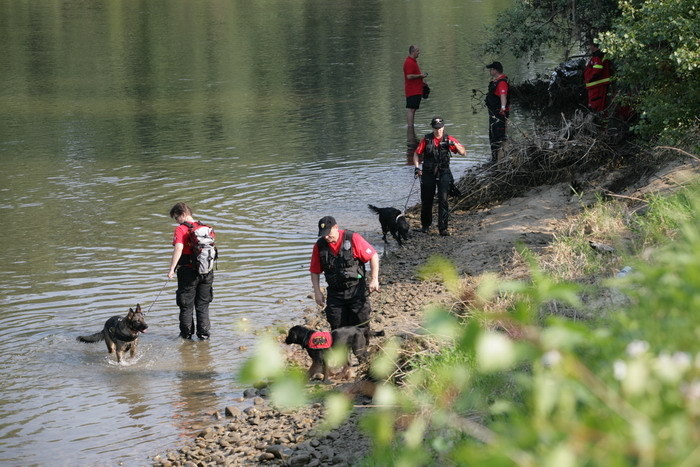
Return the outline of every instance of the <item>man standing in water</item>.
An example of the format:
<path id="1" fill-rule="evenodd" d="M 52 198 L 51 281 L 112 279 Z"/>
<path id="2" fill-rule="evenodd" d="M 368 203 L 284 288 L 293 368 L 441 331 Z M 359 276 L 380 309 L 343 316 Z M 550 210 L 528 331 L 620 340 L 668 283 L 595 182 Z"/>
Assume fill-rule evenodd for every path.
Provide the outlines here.
<path id="1" fill-rule="evenodd" d="M 415 177 L 421 177 L 421 231 L 427 233 L 432 222 L 432 212 L 436 189 L 438 196 L 438 228 L 441 236 L 449 236 L 448 226 L 449 216 L 448 196 L 451 184 L 455 181 L 450 169 L 451 152 L 466 155 L 466 149 L 458 140 L 444 133 L 444 118 L 436 117 L 430 122 L 434 132 L 429 133 L 422 139 L 415 152 L 413 161 L 415 169 Z M 419 167 L 421 154 L 423 157 L 423 164 L 422 169 Z"/>
<path id="2" fill-rule="evenodd" d="M 485 101 L 489 116 L 489 138 L 491 150 L 491 164 L 495 164 L 498 160 L 501 154 L 503 144 L 506 139 L 506 123 L 509 116 L 509 85 L 507 76 L 503 74 L 503 68 L 501 62 L 494 62 L 486 66 L 489 71 L 491 78 L 486 96 Z"/>
<path id="3" fill-rule="evenodd" d="M 173 239 L 173 251 L 169 270 L 167 277 L 171 279 L 177 270 L 178 285 L 176 296 L 176 302 L 180 309 L 179 319 L 180 337 L 190 340 L 195 330 L 193 311 L 196 315 L 196 334 L 202 340 L 209 339 L 210 322 L 209 317 L 209 305 L 213 298 L 213 291 L 214 271 L 212 270 L 206 274 L 200 274 L 198 269 L 193 247 L 190 237 L 190 229 L 200 227 L 201 223 L 193 219 L 193 212 L 187 204 L 182 202 L 174 205 L 170 211 L 170 217 L 179 224 L 175 229 Z"/>
<path id="4" fill-rule="evenodd" d="M 416 110 L 420 107 L 423 91 L 424 78 L 428 76 L 428 73 L 422 73 L 418 65 L 417 60 L 420 54 L 420 48 L 412 44 L 409 48 L 409 54 L 406 58 L 403 65 L 404 82 L 406 101 L 406 115 L 409 134 L 413 132 L 414 122 Z M 413 134 L 415 140 L 415 132 Z"/>
<path id="5" fill-rule="evenodd" d="M 326 215 L 318 223 L 318 239 L 313 248 L 310 266 L 311 279 L 316 303 L 320 306 L 324 306 L 324 297 L 320 287 L 320 275 L 323 271 L 328 286 L 325 313 L 332 330 L 344 326 L 357 326 L 362 328 L 368 342 L 370 335 L 369 323 L 371 310 L 368 292 L 379 291 L 379 261 L 377 252 L 362 236 L 349 230 L 340 230 L 334 218 Z M 367 289 L 365 263 L 370 262 L 372 276 Z"/>

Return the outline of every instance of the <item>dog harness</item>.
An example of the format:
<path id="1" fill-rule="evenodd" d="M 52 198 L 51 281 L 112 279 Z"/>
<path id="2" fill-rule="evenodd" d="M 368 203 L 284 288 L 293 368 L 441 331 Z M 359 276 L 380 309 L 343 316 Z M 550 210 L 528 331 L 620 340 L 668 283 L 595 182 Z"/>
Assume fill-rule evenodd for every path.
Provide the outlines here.
<path id="1" fill-rule="evenodd" d="M 329 349 L 332 345 L 332 336 L 330 332 L 324 331 L 313 331 L 310 335 L 307 341 L 306 346 L 310 349 L 318 350 L 321 349 Z"/>

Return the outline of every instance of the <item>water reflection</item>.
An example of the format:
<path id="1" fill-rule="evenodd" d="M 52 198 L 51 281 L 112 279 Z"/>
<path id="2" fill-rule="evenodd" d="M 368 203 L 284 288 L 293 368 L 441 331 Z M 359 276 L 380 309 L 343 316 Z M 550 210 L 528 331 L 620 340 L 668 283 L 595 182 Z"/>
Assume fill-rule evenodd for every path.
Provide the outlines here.
<path id="1" fill-rule="evenodd" d="M 295 319 L 303 308 L 312 305 L 307 269 L 318 218 L 329 213 L 382 249 L 381 234 L 376 217 L 366 204 L 402 208 L 419 200 L 410 163 L 418 135 L 427 133 L 431 116 L 439 112 L 451 121 L 450 133 L 468 146 L 470 157 L 454 160 L 455 175 L 489 156 L 484 115 L 471 115 L 465 90 L 484 87 L 483 61 L 471 55 L 478 33 L 509 0 L 477 2 L 367 2 L 361 7 L 345 1 L 256 2 L 184 1 L 119 2 L 59 0 L 55 2 L 0 2 L 0 37 L 4 46 L 0 99 L 0 213 L 11 223 L 12 248 L 0 258 L 0 325 L 11 338 L 1 340 L 0 458 L 11 464 L 100 463 L 106 458 L 135 465 L 186 435 L 193 423 L 207 423 L 207 411 L 220 409 L 241 392 L 233 377 L 245 355 L 232 349 L 257 343 L 250 333 L 237 332 L 233 324 L 246 318 L 256 329 Z M 122 314 L 137 303 L 148 308 L 161 290 L 170 258 L 172 227 L 167 211 L 178 200 L 197 207 L 199 219 L 215 227 L 220 255 L 216 296 L 211 306 L 212 342 L 183 343 L 177 339 L 177 309 L 171 282 L 148 315 L 149 331 L 141 340 L 137 360 L 128 366 L 113 366 L 102 344 L 76 346 L 75 335 L 97 331 L 109 316 Z M 415 128 L 406 128 L 401 68 L 407 44 L 420 41 L 433 92 L 418 112 Z M 450 27 L 433 11 L 450 11 Z"/>

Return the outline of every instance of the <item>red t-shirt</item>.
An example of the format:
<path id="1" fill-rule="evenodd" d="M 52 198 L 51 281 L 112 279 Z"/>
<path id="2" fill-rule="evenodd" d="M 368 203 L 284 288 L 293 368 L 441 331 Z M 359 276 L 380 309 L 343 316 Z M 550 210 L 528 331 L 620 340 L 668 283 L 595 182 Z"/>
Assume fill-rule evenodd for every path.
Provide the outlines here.
<path id="1" fill-rule="evenodd" d="M 189 233 L 189 227 L 183 224 L 181 224 L 176 227 L 174 232 L 172 244 L 174 245 L 180 243 L 184 245 L 182 253 L 184 255 L 189 255 L 193 254 L 193 251 L 187 237 Z M 195 228 L 202 224 L 195 220 L 192 224 L 193 224 Z"/>
<path id="2" fill-rule="evenodd" d="M 415 95 L 422 95 L 423 91 L 423 78 L 409 79 L 408 80 L 407 75 L 418 75 L 422 74 L 415 58 L 408 56 L 405 61 L 403 67 L 405 90 L 405 96 L 407 97 Z"/>
<path id="3" fill-rule="evenodd" d="M 456 139 L 448 134 L 447 138 L 449 143 L 449 147 L 451 152 L 457 152 L 455 144 L 460 142 Z M 426 138 L 422 138 L 418 146 L 415 151 L 417 154 L 422 155 L 424 152 L 426 145 L 427 145 Z M 440 144 L 440 138 L 435 137 L 433 133 L 434 146 Z"/>
<path id="4" fill-rule="evenodd" d="M 503 80 L 504 81 L 499 81 L 494 92 L 494 95 L 498 96 L 502 95 L 506 95 L 508 94 L 509 86 L 507 81 Z M 502 75 L 498 77 L 498 79 L 503 79 L 508 77 L 506 75 Z"/>
<path id="5" fill-rule="evenodd" d="M 353 256 L 364 263 L 368 263 L 377 251 L 360 235 L 355 233 L 352 238 L 351 244 Z M 323 272 L 317 243 L 314 243 L 309 271 L 315 274 L 320 274 Z M 339 240 L 334 243 L 328 243 L 331 252 L 334 256 L 338 255 L 345 238 L 344 234 L 345 230 L 339 230 Z"/>

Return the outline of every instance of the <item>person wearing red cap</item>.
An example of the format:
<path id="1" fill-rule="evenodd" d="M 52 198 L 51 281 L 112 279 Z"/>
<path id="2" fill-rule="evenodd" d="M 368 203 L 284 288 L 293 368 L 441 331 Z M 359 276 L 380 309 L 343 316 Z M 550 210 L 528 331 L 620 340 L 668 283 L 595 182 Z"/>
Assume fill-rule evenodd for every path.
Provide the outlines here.
<path id="1" fill-rule="evenodd" d="M 410 130 L 414 125 L 414 122 L 416 110 L 419 108 L 423 93 L 424 78 L 428 76 L 428 73 L 422 73 L 418 64 L 417 60 L 420 54 L 420 48 L 412 44 L 409 48 L 409 54 L 406 58 L 403 65 L 404 83 L 406 100 L 407 118 L 407 124 Z"/>
<path id="2" fill-rule="evenodd" d="M 431 122 L 432 132 L 427 134 L 420 142 L 414 154 L 413 161 L 415 169 L 414 173 L 416 177 L 421 177 L 421 231 L 427 233 L 432 222 L 432 212 L 436 189 L 438 196 L 438 228 L 441 236 L 449 236 L 448 226 L 449 214 L 448 195 L 454 179 L 449 166 L 452 153 L 466 154 L 466 150 L 462 144 L 453 137 L 444 133 L 444 119 L 440 117 L 434 117 Z M 420 156 L 423 156 L 423 166 L 419 168 Z"/>
<path id="3" fill-rule="evenodd" d="M 489 118 L 489 138 L 491 150 L 491 159 L 490 163 L 493 164 L 498 161 L 502 146 L 506 139 L 506 123 L 509 116 L 510 107 L 509 96 L 509 85 L 507 76 L 503 74 L 503 65 L 496 61 L 484 67 L 490 72 L 491 79 L 485 99 L 485 103 L 488 110 Z"/>
<path id="4" fill-rule="evenodd" d="M 332 330 L 344 326 L 357 326 L 362 328 L 368 343 L 370 335 L 369 323 L 371 310 L 369 292 L 379 291 L 379 261 L 377 252 L 360 234 L 347 230 L 340 230 L 336 221 L 332 216 L 324 216 L 318 223 L 318 239 L 314 245 L 309 269 L 316 303 L 320 306 L 326 305 L 325 310 L 326 317 Z M 320 285 L 320 273 L 324 273 L 327 284 L 327 297 L 325 301 Z M 367 285 L 365 263 L 370 262 L 371 272 L 369 287 Z"/>

